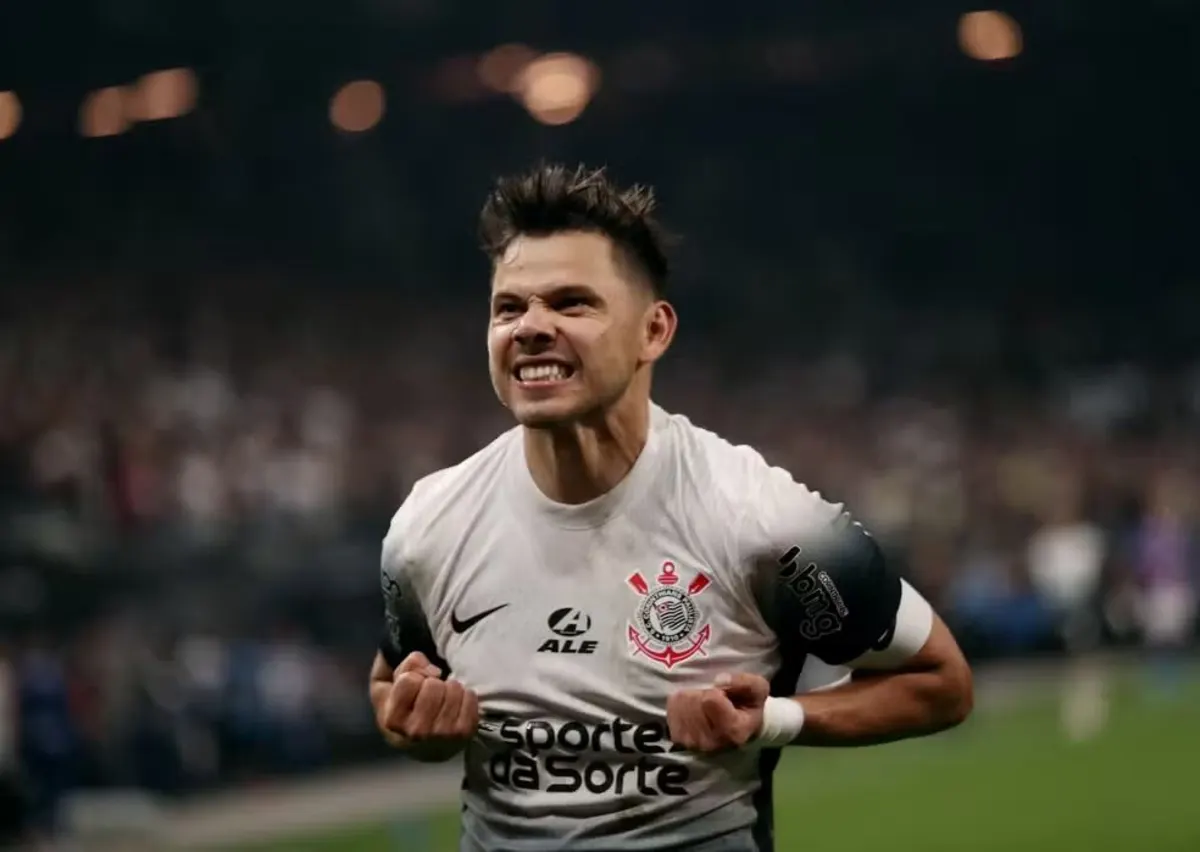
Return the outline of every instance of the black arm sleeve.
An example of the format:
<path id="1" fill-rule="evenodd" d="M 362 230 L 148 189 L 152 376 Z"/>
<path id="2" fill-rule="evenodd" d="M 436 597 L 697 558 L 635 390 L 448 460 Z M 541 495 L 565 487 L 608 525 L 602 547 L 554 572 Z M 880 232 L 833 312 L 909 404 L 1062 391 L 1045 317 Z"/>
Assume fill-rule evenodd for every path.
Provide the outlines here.
<path id="1" fill-rule="evenodd" d="M 842 665 L 875 648 L 885 647 L 895 626 L 901 595 L 901 580 L 888 564 L 876 541 L 860 526 L 843 513 L 816 541 L 798 542 L 779 557 L 772 569 L 775 578 L 771 614 L 785 657 L 809 652 L 829 664 Z"/>
<path id="2" fill-rule="evenodd" d="M 444 677 L 449 676 L 449 668 L 446 662 L 439 654 L 427 621 L 412 591 L 405 588 L 384 570 L 381 574 L 385 616 L 385 624 L 379 647 L 380 652 L 386 662 L 394 669 L 411 653 L 418 651 L 422 653 L 435 665 L 441 667 Z"/>

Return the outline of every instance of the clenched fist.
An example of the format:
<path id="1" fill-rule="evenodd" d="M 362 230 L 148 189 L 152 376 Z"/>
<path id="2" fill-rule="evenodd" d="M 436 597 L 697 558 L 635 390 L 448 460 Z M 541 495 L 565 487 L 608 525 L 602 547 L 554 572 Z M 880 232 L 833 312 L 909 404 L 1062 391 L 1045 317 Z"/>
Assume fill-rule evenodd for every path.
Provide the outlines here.
<path id="1" fill-rule="evenodd" d="M 680 690 L 669 697 L 667 705 L 667 720 L 671 741 L 691 751 L 712 752 L 744 746 L 762 730 L 764 705 L 769 694 L 769 682 L 761 677 L 747 673 L 720 676 L 712 688 Z"/>
<path id="2" fill-rule="evenodd" d="M 442 671 L 418 651 L 408 655 L 395 670 L 389 692 L 377 711 L 380 728 L 404 739 L 404 745 L 428 749 L 456 751 L 474 736 L 479 722 L 479 708 L 477 696 L 458 681 L 441 679 Z"/>

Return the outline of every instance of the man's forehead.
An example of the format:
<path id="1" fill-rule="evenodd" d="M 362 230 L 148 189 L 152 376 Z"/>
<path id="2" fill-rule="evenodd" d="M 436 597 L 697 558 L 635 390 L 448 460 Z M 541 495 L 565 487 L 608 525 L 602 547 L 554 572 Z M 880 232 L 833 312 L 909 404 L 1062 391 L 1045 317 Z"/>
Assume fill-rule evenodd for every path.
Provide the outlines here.
<path id="1" fill-rule="evenodd" d="M 496 263 L 493 276 L 493 287 L 508 289 L 536 289 L 568 283 L 595 283 L 596 279 L 612 272 L 611 248 L 605 239 L 591 234 L 564 234 L 545 237 L 519 237 L 510 244 Z"/>
<path id="2" fill-rule="evenodd" d="M 519 263 L 524 245 L 522 240 L 518 238 L 511 242 L 500 259 L 499 264 L 503 266 L 512 266 Z"/>

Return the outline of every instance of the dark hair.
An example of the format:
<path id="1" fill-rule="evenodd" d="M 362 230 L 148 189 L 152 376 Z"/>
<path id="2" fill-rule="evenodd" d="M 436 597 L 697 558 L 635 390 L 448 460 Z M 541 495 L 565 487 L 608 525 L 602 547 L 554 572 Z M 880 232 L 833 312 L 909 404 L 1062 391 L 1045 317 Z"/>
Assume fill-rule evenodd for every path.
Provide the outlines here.
<path id="1" fill-rule="evenodd" d="M 652 188 L 636 185 L 623 189 L 612 182 L 603 168 L 591 169 L 581 165 L 573 169 L 560 164 L 542 164 L 525 173 L 500 177 L 484 202 L 479 221 L 479 232 L 483 250 L 494 263 L 518 236 L 545 236 L 562 232 L 579 231 L 603 234 L 612 241 L 620 260 L 631 266 L 644 279 L 656 297 L 663 295 L 670 270 L 665 248 L 666 237 L 654 216 L 656 201 Z"/>

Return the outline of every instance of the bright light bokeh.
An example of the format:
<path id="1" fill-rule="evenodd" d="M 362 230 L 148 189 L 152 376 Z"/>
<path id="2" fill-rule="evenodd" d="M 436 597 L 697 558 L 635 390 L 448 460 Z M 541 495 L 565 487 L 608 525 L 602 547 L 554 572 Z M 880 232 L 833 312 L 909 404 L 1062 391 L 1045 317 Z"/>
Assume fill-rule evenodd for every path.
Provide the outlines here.
<path id="1" fill-rule="evenodd" d="M 480 80 L 489 88 L 497 92 L 510 94 L 515 92 L 520 83 L 522 73 L 537 56 L 535 51 L 523 44 L 506 44 L 497 47 L 483 56 L 478 63 L 477 70 Z"/>
<path id="2" fill-rule="evenodd" d="M 382 118 L 385 108 L 385 100 L 383 88 L 379 83 L 369 80 L 360 80 L 346 84 L 334 96 L 330 105 L 330 121 L 338 128 L 344 131 L 355 133 L 367 131 L 376 126 Z"/>
<path id="3" fill-rule="evenodd" d="M 573 121 L 580 116 L 590 101 L 599 83 L 599 72 L 595 65 L 582 57 L 568 53 L 556 53 L 545 55 L 529 63 L 520 75 L 517 86 L 520 99 L 535 120 L 548 125 L 561 125 Z"/>
<path id="4" fill-rule="evenodd" d="M 1013 18 L 1001 11 L 977 11 L 963 15 L 959 22 L 958 33 L 960 46 L 964 53 L 970 57 L 982 61 L 998 61 L 1013 58 L 1021 53 L 1023 46 L 1023 38 L 1021 28 Z"/>
<path id="5" fill-rule="evenodd" d="M 187 68 L 174 68 L 152 72 L 143 76 L 127 90 L 125 98 L 126 115 L 129 120 L 142 122 L 172 119 L 187 114 L 195 107 L 198 91 L 198 82 L 194 72 Z"/>
<path id="6" fill-rule="evenodd" d="M 20 125 L 23 116 L 21 101 L 13 91 L 2 91 L 0 95 L 0 140 L 6 139 L 14 135 Z"/>
<path id="7" fill-rule="evenodd" d="M 119 135 L 129 128 L 126 104 L 126 92 L 122 87 L 112 86 L 89 93 L 82 103 L 79 118 L 79 131 L 84 137 L 97 138 Z"/>

